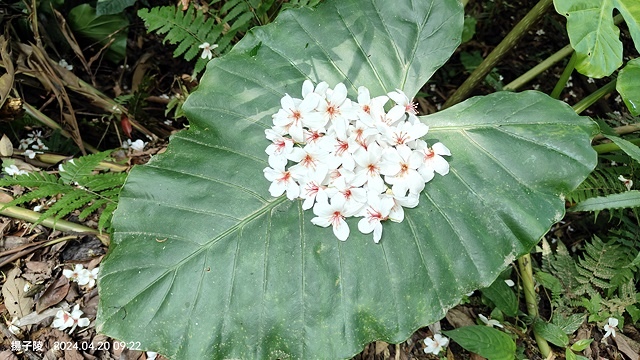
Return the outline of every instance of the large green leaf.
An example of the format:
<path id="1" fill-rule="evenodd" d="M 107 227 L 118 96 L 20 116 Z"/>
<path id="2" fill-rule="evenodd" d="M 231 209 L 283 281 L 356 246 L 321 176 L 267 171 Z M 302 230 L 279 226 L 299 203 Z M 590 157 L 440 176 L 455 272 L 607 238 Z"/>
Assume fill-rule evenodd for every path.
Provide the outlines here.
<path id="1" fill-rule="evenodd" d="M 621 95 L 630 112 L 635 116 L 640 115 L 640 57 L 627 62 L 629 63 L 620 71 L 616 85 L 616 89 Z"/>
<path id="2" fill-rule="evenodd" d="M 536 92 L 504 93 L 469 100 L 443 112 L 420 118 L 432 127 L 427 140 L 442 140 L 452 151 L 450 174 L 430 181 L 416 209 L 408 209 L 403 223 L 386 223 L 380 245 L 355 230 L 355 220 L 349 222 L 353 231 L 346 243 L 336 240 L 330 229 L 313 226 L 311 211 L 302 211 L 300 202 L 270 197 L 262 171 L 267 165 L 265 131 L 285 92 L 298 97 L 303 80 L 345 82 L 353 99 L 358 86 L 366 84 L 374 96 L 399 88 L 412 97 L 440 65 L 444 64 L 459 42 L 463 21 L 462 8 L 457 1 L 328 0 L 316 8 L 283 12 L 273 24 L 252 30 L 229 54 L 211 61 L 198 89 L 183 106 L 191 122 L 190 130 L 175 134 L 166 152 L 131 172 L 114 216 L 114 234 L 111 249 L 101 268 L 98 329 L 118 339 L 142 342 L 142 347 L 179 359 L 286 359 L 329 359 L 350 357 L 375 338 L 395 343 L 405 340 L 414 330 L 438 320 L 470 290 L 488 286 L 508 264 L 531 247 L 565 211 L 561 195 L 576 187 L 595 165 L 596 155 L 588 142 L 593 129 L 592 121 L 576 115 L 569 106 Z"/>
<path id="3" fill-rule="evenodd" d="M 627 24 L 628 28 L 637 50 L 640 51 L 640 1 L 636 0 L 554 0 L 556 11 L 567 18 L 567 29 L 571 44 L 577 55 L 576 69 L 583 74 L 595 78 L 600 78 L 610 75 L 622 65 L 623 45 L 619 38 L 620 30 L 614 23 L 613 14 L 614 9 L 618 10 Z"/>
<path id="4" fill-rule="evenodd" d="M 75 7 L 70 11 L 68 20 L 71 28 L 79 34 L 100 44 L 105 45 L 112 41 L 109 47 L 106 55 L 108 59 L 114 62 L 118 62 L 125 58 L 126 52 L 126 44 L 127 36 L 126 29 L 129 24 L 128 19 L 121 14 L 103 15 L 97 15 L 96 9 L 88 4 L 82 4 Z"/>

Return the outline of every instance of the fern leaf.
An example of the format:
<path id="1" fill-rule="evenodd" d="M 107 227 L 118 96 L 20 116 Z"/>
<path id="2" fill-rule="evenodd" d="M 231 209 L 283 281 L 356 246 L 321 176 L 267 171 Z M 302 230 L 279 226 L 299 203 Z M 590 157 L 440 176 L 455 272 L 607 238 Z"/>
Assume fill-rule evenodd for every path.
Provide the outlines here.
<path id="1" fill-rule="evenodd" d="M 57 176 L 44 172 L 36 172 L 27 174 L 20 175 L 13 177 L 7 177 L 0 179 L 0 186 L 10 186 L 19 185 L 25 187 L 36 187 L 55 186 L 59 186 L 64 187 L 64 185 Z"/>
<path id="2" fill-rule="evenodd" d="M 110 203 L 105 206 L 99 218 L 98 227 L 101 232 L 102 230 L 110 227 L 111 225 L 111 220 L 113 213 L 118 205 L 115 203 Z"/>
<path id="3" fill-rule="evenodd" d="M 115 174 L 117 173 L 105 173 L 103 174 L 99 174 L 81 179 L 78 184 L 95 192 L 101 192 L 106 190 L 115 188 L 120 189 L 126 180 L 127 174 L 123 173 Z M 101 195 L 105 196 L 104 194 Z"/>
<path id="4" fill-rule="evenodd" d="M 78 216 L 80 220 L 84 220 L 85 219 L 91 214 L 109 203 L 109 200 L 105 199 L 98 199 L 100 200 L 95 200 L 92 204 L 83 209 Z"/>
<path id="5" fill-rule="evenodd" d="M 90 155 L 84 156 L 79 158 L 70 160 L 64 164 L 60 165 L 59 176 L 63 183 L 68 184 L 74 184 L 78 182 L 78 179 L 90 176 L 96 167 L 110 155 L 110 151 L 106 151 Z"/>
<path id="6" fill-rule="evenodd" d="M 213 18 L 205 18 L 203 13 L 199 11 L 191 4 L 187 10 L 183 12 L 179 7 L 171 6 L 156 7 L 149 9 L 139 9 L 138 14 L 143 20 L 149 32 L 155 31 L 157 33 L 164 36 L 164 41 L 178 45 L 173 54 L 174 57 L 182 56 L 187 60 L 191 60 L 202 50 L 198 47 L 205 42 L 214 44 L 220 35 L 221 28 L 216 26 Z"/>
<path id="7" fill-rule="evenodd" d="M 81 191 L 76 190 L 65 194 L 48 209 L 44 212 L 38 220 L 40 222 L 49 217 L 55 217 L 55 219 L 59 219 L 67 215 L 77 209 L 89 203 L 92 199 L 91 194 Z"/>
<path id="8" fill-rule="evenodd" d="M 618 173 L 609 168 L 595 169 L 578 187 L 576 190 L 566 195 L 566 200 L 571 203 L 577 203 L 585 201 L 587 199 L 600 196 L 604 196 L 616 193 L 620 193 L 627 190 L 618 178 Z"/>
<path id="9" fill-rule="evenodd" d="M 626 192 L 599 197 L 595 197 L 587 199 L 568 209 L 568 211 L 598 211 L 610 209 L 631 208 L 640 207 L 640 191 L 636 190 L 626 191 Z"/>

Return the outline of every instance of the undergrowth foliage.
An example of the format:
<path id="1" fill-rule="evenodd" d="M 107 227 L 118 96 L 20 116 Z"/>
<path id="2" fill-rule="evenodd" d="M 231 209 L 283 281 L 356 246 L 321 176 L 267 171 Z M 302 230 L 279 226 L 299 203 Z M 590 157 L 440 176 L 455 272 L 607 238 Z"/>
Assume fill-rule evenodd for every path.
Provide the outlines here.
<path id="1" fill-rule="evenodd" d="M 552 252 L 548 244 L 544 243 L 542 270 L 546 273 L 538 273 L 537 279 L 543 286 L 551 291 L 551 302 L 560 314 L 568 315 L 572 308 L 584 307 L 599 320 L 603 319 L 612 314 L 621 314 L 628 310 L 634 321 L 638 320 L 636 312 L 639 294 L 636 289 L 634 276 L 638 271 L 638 261 L 634 261 L 639 254 L 634 242 L 616 237 L 603 240 L 595 235 L 590 242 L 586 242 L 584 247 L 582 257 L 574 259 L 562 243 L 558 242 L 556 252 Z"/>
<path id="2" fill-rule="evenodd" d="M 217 51 L 222 54 L 229 50 L 235 41 L 253 26 L 269 23 L 274 15 L 281 9 L 304 6 L 311 7 L 317 5 L 322 0 L 295 0 L 285 3 L 274 0 L 231 0 L 223 2 L 219 0 L 213 0 L 208 7 L 195 7 L 192 2 L 184 12 L 180 6 L 165 6 L 139 10 L 138 14 L 143 20 L 149 32 L 154 32 L 164 36 L 164 41 L 178 45 L 173 54 L 174 58 L 181 56 L 189 61 L 195 58 L 201 51 L 200 45 L 204 43 L 217 44 Z M 203 70 L 208 60 L 203 57 L 198 57 L 194 69 L 195 75 Z M 217 3 L 222 6 L 216 7 Z"/>
<path id="3" fill-rule="evenodd" d="M 108 160 L 111 150 L 71 160 L 60 166 L 58 175 L 45 172 L 36 172 L 0 179 L 0 186 L 5 187 L 19 185 L 32 190 L 6 204 L 5 207 L 24 204 L 37 199 L 52 198 L 57 199 L 47 208 L 33 225 L 39 224 L 47 218 L 52 217 L 57 220 L 77 210 L 81 210 L 78 216 L 82 221 L 93 213 L 102 209 L 99 219 L 98 226 L 101 231 L 110 228 L 112 215 L 118 203 L 118 197 L 127 175 L 126 173 L 96 173 L 95 169 L 99 166 L 100 162 Z"/>

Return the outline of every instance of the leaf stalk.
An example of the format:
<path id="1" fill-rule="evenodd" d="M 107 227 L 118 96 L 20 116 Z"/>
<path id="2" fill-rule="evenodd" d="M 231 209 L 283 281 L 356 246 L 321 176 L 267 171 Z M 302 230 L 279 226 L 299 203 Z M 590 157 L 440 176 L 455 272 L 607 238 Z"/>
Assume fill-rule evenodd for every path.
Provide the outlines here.
<path id="1" fill-rule="evenodd" d="M 530 254 L 526 254 L 517 260 L 524 291 L 527 311 L 530 317 L 535 318 L 539 316 L 532 269 Z M 551 349 L 547 341 L 533 329 L 534 336 L 539 349 L 544 358 L 549 357 L 552 353 Z"/>
<path id="2" fill-rule="evenodd" d="M 553 3 L 553 0 L 540 0 L 505 37 L 478 67 L 474 71 L 444 104 L 443 108 L 447 108 L 460 102 L 465 99 L 472 90 L 481 83 L 486 76 L 495 66 L 518 42 L 528 31 L 547 11 Z"/>

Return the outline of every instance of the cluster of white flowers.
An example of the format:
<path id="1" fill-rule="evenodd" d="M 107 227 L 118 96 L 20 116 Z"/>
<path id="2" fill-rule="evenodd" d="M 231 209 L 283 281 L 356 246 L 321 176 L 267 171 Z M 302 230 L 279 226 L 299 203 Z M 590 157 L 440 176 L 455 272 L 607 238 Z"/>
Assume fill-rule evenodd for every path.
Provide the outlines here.
<path id="1" fill-rule="evenodd" d="M 70 327 L 69 334 L 70 334 L 74 331 L 77 326 L 81 327 L 85 327 L 90 324 L 90 320 L 87 318 L 82 318 L 83 312 L 79 309 L 79 305 L 75 305 L 72 311 L 70 312 L 61 309 L 57 312 L 53 321 L 52 326 L 60 330 L 64 330 Z"/>
<path id="2" fill-rule="evenodd" d="M 28 134 L 27 138 L 20 140 L 19 149 L 22 150 L 27 150 L 30 144 L 33 150 L 48 150 L 48 147 L 43 143 L 42 138 L 43 138 L 41 130 L 35 130 Z"/>
<path id="3" fill-rule="evenodd" d="M 415 106 L 400 89 L 372 99 L 366 86 L 359 87 L 357 102 L 348 99 L 346 86 L 340 82 L 331 90 L 325 81 L 315 86 L 308 80 L 302 85 L 302 99 L 294 98 L 287 94 L 281 99 L 281 108 L 273 117 L 273 128 L 265 130 L 266 138 L 272 142 L 265 150 L 269 157 L 269 167 L 264 169 L 264 177 L 272 182 L 269 188 L 270 194 L 276 197 L 285 193 L 288 199 L 303 199 L 303 210 L 312 209 L 316 216 L 311 220 L 313 224 L 325 227 L 332 225 L 335 236 L 344 242 L 351 232 L 345 218 L 353 216 L 362 217 L 357 228 L 364 234 L 373 232 L 374 242 L 379 242 L 382 232 L 382 221 L 389 220 L 400 223 L 404 218 L 404 207 L 417 207 L 420 193 L 436 172 L 443 176 L 449 172 L 449 163 L 442 157 L 451 155 L 449 149 L 439 141 L 431 146 L 421 139 L 430 129 L 417 118 Z M 390 98 L 395 103 L 388 112 L 384 109 Z M 289 162 L 295 163 L 288 168 Z"/>
<path id="4" fill-rule="evenodd" d="M 97 267 L 92 270 L 85 269 L 81 264 L 76 264 L 73 270 L 67 269 L 63 270 L 63 275 L 73 281 L 77 282 L 79 285 L 84 286 L 86 285 L 88 288 L 92 288 L 96 285 L 97 278 L 99 271 L 99 267 Z"/>

